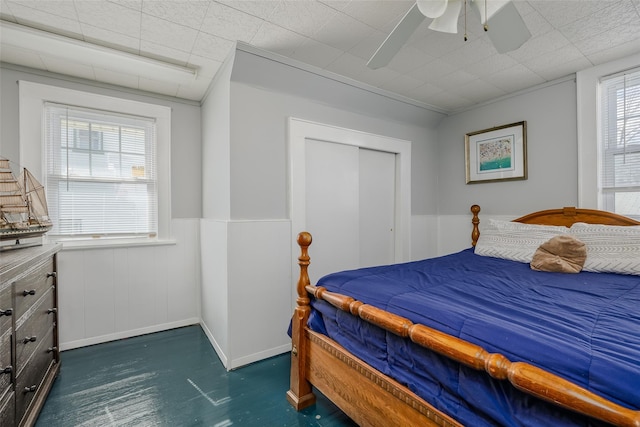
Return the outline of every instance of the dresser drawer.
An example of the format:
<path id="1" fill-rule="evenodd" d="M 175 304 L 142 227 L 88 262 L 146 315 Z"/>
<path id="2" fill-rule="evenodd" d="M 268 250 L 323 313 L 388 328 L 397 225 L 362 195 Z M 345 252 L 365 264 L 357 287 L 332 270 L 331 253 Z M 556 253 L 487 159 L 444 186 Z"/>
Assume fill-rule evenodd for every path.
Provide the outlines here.
<path id="1" fill-rule="evenodd" d="M 16 419 L 21 420 L 30 404 L 39 391 L 46 373 L 54 362 L 54 352 L 49 351 L 53 344 L 53 327 L 42 336 L 44 337 L 37 345 L 28 362 L 28 367 L 17 374 L 16 381 Z"/>
<path id="2" fill-rule="evenodd" d="M 6 330 L 0 336 L 0 397 L 7 389 L 11 388 L 11 386 L 13 375 L 13 369 L 11 359 L 11 336 L 12 338 L 11 330 Z M 0 424 L 0 426 L 4 424 Z"/>
<path id="3" fill-rule="evenodd" d="M 13 391 L 7 391 L 4 395 L 0 392 L 0 426 L 12 426 L 16 425 L 15 420 L 15 395 Z"/>
<path id="4" fill-rule="evenodd" d="M 15 363 L 16 375 L 20 375 L 26 364 L 35 350 L 43 340 L 47 339 L 52 341 L 49 347 L 53 347 L 53 334 L 52 330 L 55 320 L 55 314 L 50 311 L 54 306 L 54 296 L 53 289 L 51 286 L 45 293 L 16 324 L 15 343 Z"/>
<path id="5" fill-rule="evenodd" d="M 40 297 L 45 292 L 54 284 L 54 263 L 53 258 L 48 258 L 40 263 L 23 277 L 15 281 L 13 286 L 15 298 L 14 316 L 17 321 Z"/>
<path id="6" fill-rule="evenodd" d="M 0 292 L 0 334 L 6 331 L 12 329 L 13 308 L 12 299 L 11 287 L 9 286 Z"/>

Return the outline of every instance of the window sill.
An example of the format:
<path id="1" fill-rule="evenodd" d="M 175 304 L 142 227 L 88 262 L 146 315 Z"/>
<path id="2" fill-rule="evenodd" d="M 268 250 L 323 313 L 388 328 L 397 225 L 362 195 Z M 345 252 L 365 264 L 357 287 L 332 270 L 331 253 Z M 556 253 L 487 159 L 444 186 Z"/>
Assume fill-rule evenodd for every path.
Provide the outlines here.
<path id="1" fill-rule="evenodd" d="M 91 240 L 85 239 L 77 240 L 49 240 L 53 243 L 61 243 L 63 246 L 62 251 L 72 250 L 105 249 L 124 248 L 143 247 L 163 246 L 170 245 L 175 245 L 176 241 L 172 239 L 93 239 Z"/>

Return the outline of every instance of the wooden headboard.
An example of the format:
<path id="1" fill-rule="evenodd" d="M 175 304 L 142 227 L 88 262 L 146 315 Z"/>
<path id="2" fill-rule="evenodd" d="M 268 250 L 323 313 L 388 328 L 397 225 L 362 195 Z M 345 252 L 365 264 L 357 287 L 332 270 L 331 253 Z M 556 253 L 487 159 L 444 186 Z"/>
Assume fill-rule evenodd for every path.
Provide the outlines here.
<path id="1" fill-rule="evenodd" d="M 580 222 L 592 224 L 615 225 L 625 226 L 640 225 L 640 222 L 624 216 L 610 212 L 590 209 L 583 209 L 572 207 L 566 207 L 559 209 L 553 209 L 538 211 L 513 220 L 513 222 L 517 222 L 529 224 L 549 225 L 564 226 L 569 227 L 575 223 Z M 472 205 L 471 210 L 473 215 L 472 222 L 473 226 L 472 237 L 472 245 L 475 246 L 480 235 L 479 228 L 479 219 L 478 215 L 481 209 L 479 205 Z"/>

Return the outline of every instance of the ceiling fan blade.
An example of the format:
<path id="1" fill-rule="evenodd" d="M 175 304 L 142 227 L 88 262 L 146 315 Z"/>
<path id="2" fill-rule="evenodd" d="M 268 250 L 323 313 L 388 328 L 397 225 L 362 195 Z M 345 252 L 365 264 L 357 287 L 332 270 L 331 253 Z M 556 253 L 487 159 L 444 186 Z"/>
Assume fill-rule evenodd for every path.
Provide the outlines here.
<path id="1" fill-rule="evenodd" d="M 503 54 L 518 49 L 532 36 L 513 2 L 508 2 L 493 15 L 488 19 L 488 29 L 487 34 L 495 47 L 498 53 Z"/>
<path id="2" fill-rule="evenodd" d="M 420 11 L 423 15 L 429 18 L 436 18 L 441 16 L 444 14 L 447 7 L 447 0 L 417 0 L 417 4 Z"/>
<path id="3" fill-rule="evenodd" d="M 430 29 L 437 31 L 456 34 L 458 30 L 458 22 L 460 11 L 462 7 L 462 0 L 449 0 L 447 4 L 446 10 L 443 15 L 434 19 L 429 26 Z"/>
<path id="4" fill-rule="evenodd" d="M 418 4 L 414 4 L 387 37 L 368 62 L 367 66 L 372 69 L 377 69 L 388 64 L 391 60 L 407 41 L 426 17 L 419 11 Z"/>
<path id="5" fill-rule="evenodd" d="M 511 0 L 471 0 L 472 5 L 477 13 L 479 14 L 481 22 L 484 24 L 487 19 L 491 19 L 499 10 L 509 3 L 511 3 Z"/>

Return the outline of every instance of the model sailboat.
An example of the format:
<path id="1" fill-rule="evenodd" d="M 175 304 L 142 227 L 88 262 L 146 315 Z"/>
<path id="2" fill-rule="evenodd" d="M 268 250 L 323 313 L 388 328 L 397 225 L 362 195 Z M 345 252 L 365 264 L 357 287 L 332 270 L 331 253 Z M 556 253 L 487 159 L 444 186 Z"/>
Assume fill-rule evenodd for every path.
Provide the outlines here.
<path id="1" fill-rule="evenodd" d="M 28 238 L 41 236 L 52 228 L 52 223 L 49 218 L 44 188 L 27 169 L 23 168 L 18 177 L 12 172 L 10 160 L 0 157 L 0 241 L 11 240 L 18 242 L 22 238 Z"/>

